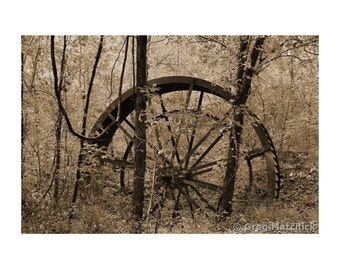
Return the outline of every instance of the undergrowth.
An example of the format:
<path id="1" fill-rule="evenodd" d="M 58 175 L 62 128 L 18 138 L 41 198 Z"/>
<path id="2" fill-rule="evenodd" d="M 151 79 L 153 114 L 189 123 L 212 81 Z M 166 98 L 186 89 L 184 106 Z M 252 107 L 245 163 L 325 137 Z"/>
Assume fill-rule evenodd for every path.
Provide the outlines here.
<path id="1" fill-rule="evenodd" d="M 213 233 L 318 233 L 319 200 L 318 195 L 319 186 L 317 166 L 283 166 L 284 179 L 282 179 L 280 197 L 270 204 L 255 190 L 237 189 L 234 198 L 232 215 L 221 222 L 216 222 L 215 214 L 202 211 L 196 211 L 193 219 L 187 205 L 183 205 L 179 215 L 175 219 L 171 215 L 169 209 L 163 209 L 162 213 L 154 216 L 150 215 L 141 221 L 141 229 L 143 233 L 186 233 L 190 234 Z M 104 189 L 104 193 L 91 204 L 78 203 L 72 203 L 67 200 L 62 200 L 56 205 L 48 197 L 42 200 L 37 194 L 31 193 L 29 187 L 22 187 L 22 233 L 92 233 L 112 234 L 119 233 L 130 233 L 133 220 L 131 213 L 131 192 L 127 191 L 123 192 L 117 187 L 111 187 Z"/>

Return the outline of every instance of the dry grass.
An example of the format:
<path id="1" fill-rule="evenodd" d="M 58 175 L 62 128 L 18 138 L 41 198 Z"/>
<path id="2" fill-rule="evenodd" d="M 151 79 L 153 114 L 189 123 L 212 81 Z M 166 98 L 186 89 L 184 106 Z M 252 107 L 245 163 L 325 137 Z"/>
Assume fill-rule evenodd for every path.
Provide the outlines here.
<path id="1" fill-rule="evenodd" d="M 192 219 L 190 212 L 184 204 L 180 216 L 175 219 L 171 217 L 171 210 L 164 208 L 161 216 L 151 216 L 141 224 L 143 233 L 232 233 L 318 233 L 318 171 L 312 166 L 294 168 L 283 164 L 283 170 L 285 177 L 282 182 L 281 197 L 269 205 L 255 190 L 248 192 L 244 189 L 236 189 L 233 205 L 233 212 L 231 216 L 222 222 L 216 223 L 214 214 L 202 211 L 198 211 Z M 67 202 L 61 202 L 58 206 L 54 206 L 47 199 L 39 203 L 38 199 L 28 195 L 27 191 L 23 191 L 24 204 L 22 210 L 22 219 L 22 233 L 131 233 L 132 219 L 130 214 L 131 204 L 131 194 L 127 192 L 120 192 L 118 186 L 112 186 L 92 205 L 86 205 L 78 203 L 73 205 Z"/>

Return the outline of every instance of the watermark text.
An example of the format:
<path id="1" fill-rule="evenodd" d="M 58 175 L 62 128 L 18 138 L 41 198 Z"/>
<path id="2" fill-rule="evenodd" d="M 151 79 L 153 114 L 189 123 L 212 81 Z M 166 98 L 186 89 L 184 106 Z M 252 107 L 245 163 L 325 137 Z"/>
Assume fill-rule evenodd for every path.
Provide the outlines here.
<path id="1" fill-rule="evenodd" d="M 259 224 L 248 223 L 242 224 L 238 223 L 234 223 L 233 226 L 233 230 L 236 232 L 247 232 L 251 233 L 258 232 L 276 232 L 280 231 L 288 233 L 291 232 L 298 232 L 303 233 L 317 231 L 318 227 L 317 223 L 310 222 L 310 223 L 301 222 L 291 223 L 282 223 L 274 222 L 272 223 L 262 223 L 264 224 L 258 223 Z"/>

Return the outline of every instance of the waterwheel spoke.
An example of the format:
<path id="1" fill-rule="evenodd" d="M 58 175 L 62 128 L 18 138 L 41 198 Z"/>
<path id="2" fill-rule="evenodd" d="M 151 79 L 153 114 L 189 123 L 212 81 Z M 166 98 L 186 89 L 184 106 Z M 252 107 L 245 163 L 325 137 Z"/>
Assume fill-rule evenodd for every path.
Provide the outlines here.
<path id="1" fill-rule="evenodd" d="M 198 180 L 191 180 L 183 179 L 182 182 L 183 183 L 187 185 L 193 186 L 198 188 L 199 187 L 210 190 L 215 192 L 218 191 L 220 192 L 223 191 L 223 187 L 218 185 L 202 181 Z"/>
<path id="2" fill-rule="evenodd" d="M 163 189 L 160 197 L 152 208 L 151 207 L 150 213 L 152 214 L 159 208 L 161 213 L 162 208 L 163 209 L 166 199 L 166 187 L 163 186 Z"/>
<path id="3" fill-rule="evenodd" d="M 196 161 L 189 170 L 190 171 L 192 171 L 202 160 L 210 151 L 220 140 L 224 135 L 225 131 L 226 133 L 227 128 L 225 127 L 220 134 L 210 145 L 202 154 Z"/>
<path id="4" fill-rule="evenodd" d="M 206 134 L 201 138 L 197 144 L 193 147 L 192 148 L 186 155 L 182 160 L 181 163 L 182 163 L 190 158 L 190 155 L 191 157 L 193 153 L 197 150 L 199 146 L 203 144 L 205 140 L 209 137 L 211 133 L 215 128 L 216 127 L 211 127 L 213 128 L 210 128 Z"/>
<path id="5" fill-rule="evenodd" d="M 182 162 L 181 161 L 178 154 L 178 147 L 181 135 L 181 131 L 183 120 L 181 119 L 179 123 L 179 132 L 176 136 L 174 140 L 173 151 L 171 156 L 171 160 L 173 160 L 175 156 L 177 157 L 177 161 L 180 166 Z M 190 86 L 186 96 L 186 98 L 184 106 L 184 111 L 188 109 L 192 93 L 194 86 L 194 82 L 193 80 L 190 84 Z"/>
<path id="6" fill-rule="evenodd" d="M 179 208 L 179 204 L 181 195 L 181 193 L 178 189 L 178 193 L 176 199 L 174 208 L 172 216 L 174 218 L 178 217 L 179 213 L 178 212 Z"/>
<path id="7" fill-rule="evenodd" d="M 104 111 L 104 114 L 109 117 L 111 121 L 112 121 L 110 125 L 116 125 L 118 129 L 122 130 L 123 133 L 132 141 L 134 136 L 129 133 L 126 129 L 112 114 L 107 112 L 108 111 Z"/>
<path id="8" fill-rule="evenodd" d="M 125 165 L 123 165 L 121 166 L 120 175 L 120 183 L 121 189 L 124 189 L 125 187 L 125 180 L 124 182 L 125 174 Z M 123 156 L 123 160 L 126 162 L 129 155 L 132 147 L 133 145 L 133 141 L 130 141 L 125 151 Z"/>
<path id="9" fill-rule="evenodd" d="M 188 186 L 185 186 L 184 189 L 184 193 L 186 194 L 185 198 L 186 196 L 186 199 L 188 202 L 192 217 L 194 218 L 194 211 L 193 204 L 195 204 L 195 206 L 199 208 L 197 204 L 193 201 L 189 193 Z"/>
<path id="10" fill-rule="evenodd" d="M 189 90 L 188 90 L 186 99 L 185 104 L 185 108 L 184 108 L 185 110 L 188 109 L 188 108 L 190 101 L 192 93 L 194 86 L 194 82 L 193 80 L 190 84 Z"/>
<path id="11" fill-rule="evenodd" d="M 205 197 L 201 194 L 197 188 L 191 185 L 190 184 L 190 188 L 199 196 L 200 200 L 206 204 L 209 209 L 215 212 L 216 212 L 216 208 L 212 206 L 206 198 L 203 198 Z"/>
<path id="12" fill-rule="evenodd" d="M 212 126 L 207 132 L 196 144 L 187 154 L 183 160 L 182 161 L 189 159 L 192 154 L 208 139 L 211 133 L 215 130 L 216 130 L 216 126 Z M 223 124 L 222 132 L 221 130 L 220 134 L 215 140 L 206 150 L 201 156 L 198 161 L 199 162 L 196 161 L 193 167 L 197 165 L 204 157 L 215 145 L 223 136 L 224 134 L 230 127 L 225 124 Z M 229 115 L 229 113 L 225 113 L 222 119 L 218 119 L 218 120 L 221 124 Z"/>
<path id="13" fill-rule="evenodd" d="M 154 130 L 157 142 L 158 152 L 162 152 L 163 148 L 163 146 L 161 142 L 159 130 L 158 126 L 157 124 L 154 128 Z M 148 100 L 150 111 L 153 116 L 156 116 L 156 114 L 153 108 L 152 99 L 153 98 L 148 96 Z"/>
<path id="14" fill-rule="evenodd" d="M 220 163 L 222 162 L 226 162 L 227 159 L 218 159 L 220 160 L 216 160 L 211 162 L 206 163 L 196 166 L 195 167 L 190 169 L 190 170 L 187 171 L 189 172 L 195 172 L 201 169 L 203 169 L 209 167 L 215 166 Z"/>
<path id="15" fill-rule="evenodd" d="M 134 132 L 135 130 L 135 126 L 126 118 L 125 117 L 124 121 Z"/>
<path id="16" fill-rule="evenodd" d="M 180 157 L 178 152 L 176 146 L 175 138 L 173 136 L 172 129 L 170 125 L 169 119 L 167 115 L 168 112 L 164 104 L 163 97 L 162 99 L 161 93 L 159 96 L 161 108 L 162 108 L 162 113 L 164 116 L 164 118 L 167 123 L 167 128 L 170 135 L 170 139 L 174 150 L 175 150 L 175 154 L 177 162 L 180 163 Z"/>
<path id="17" fill-rule="evenodd" d="M 159 228 L 162 217 L 162 210 L 163 210 L 166 198 L 166 194 L 167 190 L 166 191 L 166 186 L 163 186 L 163 190 L 161 199 L 160 200 L 157 205 L 159 209 L 158 214 L 156 221 L 155 228 L 155 233 L 159 232 L 158 231 L 158 227 Z"/>
<path id="18" fill-rule="evenodd" d="M 151 215 L 152 214 L 158 209 L 160 209 L 160 211 L 163 209 L 166 198 L 161 197 L 152 208 L 150 211 Z"/>
<path id="19" fill-rule="evenodd" d="M 161 158 L 164 163 L 170 166 L 172 166 L 172 164 L 164 154 L 162 151 L 157 151 L 159 150 L 150 143 L 148 143 L 149 147 L 157 154 L 157 156 Z"/>
<path id="20" fill-rule="evenodd" d="M 193 144 L 196 133 L 196 126 L 192 131 L 190 138 L 189 144 L 188 147 L 188 154 L 191 151 Z M 198 112 L 201 108 L 201 107 L 203 99 L 204 92 L 202 91 L 201 90 L 200 95 L 197 108 Z M 190 158 L 190 156 L 188 156 L 188 157 L 185 161 L 184 169 L 185 167 L 185 170 L 188 166 Z"/>
<path id="21" fill-rule="evenodd" d="M 184 195 L 185 198 L 187 202 L 188 202 L 192 217 L 194 218 L 194 210 L 193 206 L 194 204 L 196 208 L 200 208 L 199 207 L 195 201 L 193 201 L 189 193 L 188 188 L 187 186 L 184 186 L 184 191 L 181 186 L 177 185 L 176 186 L 179 192 L 183 195 Z"/>
<path id="22" fill-rule="evenodd" d="M 211 168 L 209 168 L 201 170 L 196 170 L 191 173 L 191 176 L 195 176 L 204 174 L 213 170 L 212 166 Z"/>
<path id="23" fill-rule="evenodd" d="M 199 99 L 198 104 L 198 110 L 202 109 L 201 108 L 202 103 L 203 99 L 204 92 L 202 91 L 201 90 Z"/>

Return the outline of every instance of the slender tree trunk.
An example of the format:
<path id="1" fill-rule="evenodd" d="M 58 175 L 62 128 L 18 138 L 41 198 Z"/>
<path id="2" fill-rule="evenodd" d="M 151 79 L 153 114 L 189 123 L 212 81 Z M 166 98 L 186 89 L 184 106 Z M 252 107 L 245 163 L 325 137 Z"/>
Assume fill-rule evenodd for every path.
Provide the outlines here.
<path id="1" fill-rule="evenodd" d="M 227 158 L 226 172 L 224 180 L 224 190 L 220 198 L 218 208 L 218 213 L 223 213 L 228 216 L 232 211 L 232 201 L 234 190 L 238 166 L 239 149 L 243 127 L 244 116 L 240 110 L 235 109 L 233 117 L 234 123 L 232 127 L 232 131 L 229 138 L 229 150 Z M 257 63 L 266 37 L 262 35 L 261 37 L 257 37 L 249 59 L 250 37 L 241 37 L 238 56 L 239 62 L 237 75 L 238 95 L 235 105 L 237 106 L 241 106 L 245 104 L 250 94 L 251 88 L 251 84 L 254 73 L 254 69 Z"/>
<path id="2" fill-rule="evenodd" d="M 146 54 L 147 40 L 147 36 L 137 36 L 137 74 L 135 94 L 135 131 L 134 156 L 134 164 L 135 168 L 134 173 L 134 180 L 133 187 L 134 185 L 133 196 L 133 209 L 132 209 L 134 217 L 137 221 L 141 219 L 143 215 L 144 189 L 145 162 L 146 160 L 146 131 L 145 122 L 146 118 L 145 114 L 146 104 L 146 98 L 141 90 L 146 86 L 147 76 Z M 134 232 L 138 232 L 138 230 Z"/>
<path id="3" fill-rule="evenodd" d="M 283 150 L 283 145 L 285 137 L 286 125 L 288 121 L 290 114 L 289 116 L 291 109 L 291 100 L 289 97 L 287 100 L 287 105 L 283 119 L 281 123 L 281 131 L 280 129 L 281 134 L 279 144 L 279 151 L 282 152 Z M 287 93 L 289 96 L 293 90 L 295 81 L 294 71 L 293 58 L 291 58 L 290 61 L 290 82 Z"/>
<path id="4" fill-rule="evenodd" d="M 85 136 L 86 132 L 87 121 L 89 108 L 93 86 L 94 80 L 96 73 L 96 71 L 100 58 L 103 45 L 103 36 L 101 36 L 100 39 L 97 53 L 93 67 L 91 76 L 87 93 L 83 113 L 82 125 L 81 134 L 83 136 Z M 79 188 L 79 184 L 81 180 L 82 176 L 82 172 L 81 172 L 85 155 L 84 151 L 85 145 L 85 141 L 82 137 L 82 139 L 80 139 L 80 151 L 78 157 L 77 169 L 76 174 L 76 183 L 75 183 L 73 195 L 72 202 L 76 202 Z"/>
<path id="5" fill-rule="evenodd" d="M 55 161 L 54 184 L 54 189 L 53 196 L 55 204 L 58 205 L 59 199 L 59 186 L 60 180 L 61 158 L 61 135 L 62 119 L 62 115 L 61 111 L 58 111 L 58 116 L 56 122 L 55 128 L 56 144 L 56 157 Z M 61 97 L 61 94 L 64 84 L 65 65 L 66 59 L 66 48 L 67 44 L 66 40 L 66 36 L 64 36 L 63 48 L 62 55 L 60 72 L 60 76 L 58 76 L 58 73 L 55 58 L 55 49 L 54 36 L 51 36 L 51 55 L 52 63 L 54 78 L 54 84 L 55 90 Z"/>
<path id="6" fill-rule="evenodd" d="M 61 135 L 62 119 L 62 115 L 60 111 L 58 113 L 58 116 L 55 127 L 56 145 L 56 149 L 55 168 L 54 189 L 53 195 L 55 203 L 56 204 L 58 204 L 59 200 L 59 186 L 60 178 L 61 158 Z"/>

